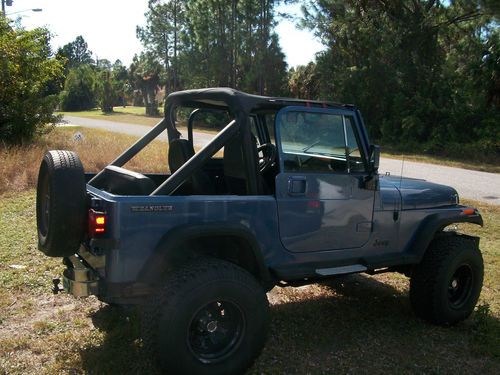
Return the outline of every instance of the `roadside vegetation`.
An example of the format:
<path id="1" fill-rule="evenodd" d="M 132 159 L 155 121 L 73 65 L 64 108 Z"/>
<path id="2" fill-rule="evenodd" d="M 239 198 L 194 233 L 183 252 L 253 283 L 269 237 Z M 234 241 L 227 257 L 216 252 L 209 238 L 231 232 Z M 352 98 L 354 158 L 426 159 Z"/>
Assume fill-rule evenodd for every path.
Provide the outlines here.
<path id="1" fill-rule="evenodd" d="M 300 16 L 285 15 L 279 7 L 282 2 L 241 0 L 222 3 L 205 0 L 149 0 L 144 24 L 137 27 L 137 36 L 145 48 L 127 67 L 119 59 L 113 62 L 103 58 L 96 58 L 82 35 L 54 51 L 50 43 L 50 32 L 45 29 L 29 31 L 11 25 L 7 19 L 1 20 L 0 56 L 5 63 L 0 66 L 0 84 L 7 89 L 0 93 L 0 140 L 11 144 L 30 141 L 40 135 L 46 123 L 57 120 L 52 114 L 57 105 L 61 111 L 77 113 L 97 107 L 111 118 L 149 125 L 148 117 L 131 118 L 124 106 L 142 107 L 145 115 L 158 117 L 165 96 L 177 90 L 216 86 L 232 87 L 249 93 L 319 99 L 355 104 L 361 109 L 373 141 L 398 152 L 429 155 L 430 159 L 451 160 L 493 171 L 500 163 L 500 46 L 499 9 L 495 1 L 439 1 L 361 2 L 353 0 L 304 1 Z M 325 43 L 325 48 L 306 66 L 287 67 L 275 26 L 283 18 L 294 18 L 298 24 L 313 31 Z M 285 3 L 300 3 L 292 0 Z"/>
<path id="2" fill-rule="evenodd" d="M 14 146 L 0 145 L 0 194 L 14 195 L 20 192 L 35 188 L 38 175 L 38 168 L 45 152 L 50 149 L 64 149 L 77 151 L 87 172 L 98 171 L 105 167 L 125 149 L 136 141 L 136 137 L 102 131 L 94 129 L 84 129 L 76 127 L 68 127 L 66 128 L 56 128 L 50 133 L 27 145 Z M 126 168 L 143 172 L 164 172 L 168 171 L 167 153 L 168 147 L 167 143 L 159 141 L 154 141 L 136 157 L 126 164 Z"/>
<path id="3" fill-rule="evenodd" d="M 58 118 L 52 114 L 58 104 L 57 89 L 57 82 L 62 73 L 62 65 L 56 60 L 50 57 L 51 53 L 50 44 L 50 31 L 44 28 L 39 28 L 30 31 L 24 30 L 15 30 L 11 27 L 7 18 L 2 15 L 0 17 L 0 142 L 13 144 L 30 141 L 42 133 L 47 123 L 57 122 Z"/>
<path id="4" fill-rule="evenodd" d="M 298 288 L 275 288 L 268 295 L 271 305 L 271 324 L 268 343 L 249 374 L 269 374 L 394 373 L 434 373 L 445 374 L 468 373 L 499 374 L 500 367 L 500 207 L 474 202 L 464 202 L 477 206 L 483 214 L 485 228 L 461 224 L 459 230 L 481 236 L 481 247 L 485 263 L 485 282 L 478 307 L 470 319 L 454 327 L 445 328 L 432 326 L 417 319 L 411 311 L 408 298 L 408 279 L 396 274 L 383 274 L 375 276 L 356 275 Z M 61 148 L 77 150 L 87 170 L 98 170 L 135 138 L 75 128 L 58 128 L 37 144 L 1 154 L 1 169 L 7 164 L 13 168 L 11 172 L 1 171 L 0 208 L 0 291 L 0 374 L 63 374 L 86 373 L 112 374 L 159 373 L 155 366 L 149 362 L 143 351 L 138 316 L 133 310 L 124 310 L 106 305 L 93 298 L 78 299 L 62 294 L 54 296 L 51 292 L 53 277 L 60 277 L 63 267 L 60 260 L 46 257 L 37 248 L 34 186 L 40 160 L 46 149 Z M 166 144 L 157 142 L 144 157 L 131 166 L 143 171 L 164 171 L 166 167 Z M 26 177 L 16 180 L 20 170 L 28 170 Z"/>

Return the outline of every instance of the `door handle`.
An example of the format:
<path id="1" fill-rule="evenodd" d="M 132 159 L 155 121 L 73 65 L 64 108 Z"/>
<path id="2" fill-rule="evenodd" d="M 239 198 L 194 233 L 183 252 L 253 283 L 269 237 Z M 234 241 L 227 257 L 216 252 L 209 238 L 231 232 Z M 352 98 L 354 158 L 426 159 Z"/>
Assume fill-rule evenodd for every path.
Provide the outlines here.
<path id="1" fill-rule="evenodd" d="M 294 176 L 289 178 L 288 183 L 288 194 L 292 196 L 298 196 L 305 195 L 306 191 L 307 183 L 306 177 L 304 176 Z"/>

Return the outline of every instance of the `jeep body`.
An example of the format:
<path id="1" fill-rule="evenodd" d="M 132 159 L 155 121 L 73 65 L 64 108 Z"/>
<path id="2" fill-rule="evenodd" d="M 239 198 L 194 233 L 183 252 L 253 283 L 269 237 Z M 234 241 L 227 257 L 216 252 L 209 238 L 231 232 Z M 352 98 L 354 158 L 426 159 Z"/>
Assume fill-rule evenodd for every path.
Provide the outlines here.
<path id="1" fill-rule="evenodd" d="M 354 106 L 324 102 L 256 96 L 225 88 L 173 92 L 166 100 L 164 119 L 147 134 L 97 174 L 86 173 L 85 207 L 88 212 L 86 228 L 74 255 L 66 256 L 63 283 L 66 290 L 77 296 L 95 295 L 101 300 L 116 304 L 143 304 L 173 271 L 198 258 L 220 259 L 247 270 L 266 291 L 277 285 L 300 285 L 335 276 L 360 272 L 373 273 L 395 271 L 411 275 L 413 267 L 421 263 L 431 242 L 452 223 L 469 222 L 482 225 L 482 218 L 476 209 L 460 205 L 456 189 L 426 181 L 378 174 L 379 147 L 371 145 L 360 111 Z M 123 165 L 163 131 L 168 132 L 170 148 L 164 174 L 141 174 L 123 169 Z M 211 141 L 193 153 L 197 146 L 195 126 L 208 116 L 218 118 L 217 132 Z M 179 129 L 183 113 L 188 135 L 182 136 Z"/>

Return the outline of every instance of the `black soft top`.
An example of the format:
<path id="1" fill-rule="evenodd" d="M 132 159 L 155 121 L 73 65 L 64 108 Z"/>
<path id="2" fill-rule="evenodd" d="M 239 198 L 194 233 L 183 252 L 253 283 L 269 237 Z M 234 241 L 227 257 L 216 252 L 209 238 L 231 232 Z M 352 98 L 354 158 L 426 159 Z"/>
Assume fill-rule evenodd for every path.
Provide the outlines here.
<path id="1" fill-rule="evenodd" d="M 257 109 L 278 109 L 288 105 L 309 106 L 331 108 L 353 108 L 353 106 L 324 101 L 317 101 L 278 97 L 269 97 L 250 94 L 239 91 L 231 88 L 218 87 L 214 88 L 197 89 L 174 92 L 167 97 L 166 104 L 165 113 L 169 113 L 170 109 L 177 106 L 198 107 L 221 109 L 226 109 L 233 113 L 241 111 L 247 114 Z"/>

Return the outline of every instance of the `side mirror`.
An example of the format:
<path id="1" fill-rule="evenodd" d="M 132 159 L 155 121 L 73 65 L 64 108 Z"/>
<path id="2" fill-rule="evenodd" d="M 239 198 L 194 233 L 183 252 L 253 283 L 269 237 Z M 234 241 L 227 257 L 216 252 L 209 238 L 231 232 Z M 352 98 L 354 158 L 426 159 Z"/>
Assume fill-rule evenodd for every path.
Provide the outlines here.
<path id="1" fill-rule="evenodd" d="M 376 145 L 370 145 L 370 156 L 369 161 L 370 167 L 370 171 L 374 173 L 377 173 L 378 171 L 380 159 L 380 146 Z"/>

